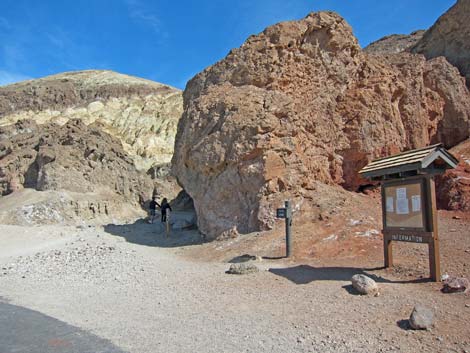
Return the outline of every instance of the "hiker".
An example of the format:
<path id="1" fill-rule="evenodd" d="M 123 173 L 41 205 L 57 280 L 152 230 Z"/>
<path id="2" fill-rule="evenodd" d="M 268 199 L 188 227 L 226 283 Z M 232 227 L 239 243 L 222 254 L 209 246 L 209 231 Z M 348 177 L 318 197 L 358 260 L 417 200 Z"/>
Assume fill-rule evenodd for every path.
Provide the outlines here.
<path id="1" fill-rule="evenodd" d="M 161 209 L 161 222 L 167 222 L 167 210 L 170 210 L 172 213 L 172 210 L 170 205 L 167 200 L 167 198 L 164 198 L 162 201 L 161 206 L 159 206 Z"/>
<path id="2" fill-rule="evenodd" d="M 149 207 L 149 217 L 150 215 L 149 223 L 153 224 L 156 216 L 156 206 L 161 207 L 155 200 L 155 195 L 150 202 Z"/>

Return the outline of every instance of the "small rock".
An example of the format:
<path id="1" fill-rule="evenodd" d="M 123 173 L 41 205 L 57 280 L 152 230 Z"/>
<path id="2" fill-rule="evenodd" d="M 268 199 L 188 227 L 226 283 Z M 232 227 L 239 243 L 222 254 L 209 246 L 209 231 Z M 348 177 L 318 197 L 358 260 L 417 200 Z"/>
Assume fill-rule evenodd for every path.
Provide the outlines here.
<path id="1" fill-rule="evenodd" d="M 459 216 L 453 216 L 453 219 L 459 220 L 462 218 Z"/>
<path id="2" fill-rule="evenodd" d="M 351 282 L 352 280 L 352 286 L 361 294 L 367 295 L 368 294 L 374 294 L 378 293 L 379 289 L 377 283 L 372 279 L 362 274 L 357 274 L 352 277 Z"/>
<path id="3" fill-rule="evenodd" d="M 414 308 L 410 316 L 409 322 L 411 328 L 417 330 L 421 330 L 428 329 L 432 327 L 434 323 L 434 314 L 431 309 L 428 308 L 419 304 L 414 307 Z"/>
<path id="4" fill-rule="evenodd" d="M 465 307 L 470 308 L 470 304 L 465 304 Z"/>
<path id="5" fill-rule="evenodd" d="M 252 264 L 248 264 L 243 263 L 239 264 L 231 264 L 230 268 L 229 269 L 226 273 L 231 274 L 238 274 L 240 275 L 254 273 L 259 272 L 259 271 L 258 267 Z"/>
<path id="6" fill-rule="evenodd" d="M 217 238 L 217 240 L 220 240 L 237 238 L 239 235 L 238 231 L 236 227 L 232 227 L 232 228 L 225 231 L 220 234 Z"/>
<path id="7" fill-rule="evenodd" d="M 443 288 L 440 290 L 444 293 L 446 293 L 467 292 L 470 286 L 469 282 L 467 278 L 449 277 L 443 281 Z"/>

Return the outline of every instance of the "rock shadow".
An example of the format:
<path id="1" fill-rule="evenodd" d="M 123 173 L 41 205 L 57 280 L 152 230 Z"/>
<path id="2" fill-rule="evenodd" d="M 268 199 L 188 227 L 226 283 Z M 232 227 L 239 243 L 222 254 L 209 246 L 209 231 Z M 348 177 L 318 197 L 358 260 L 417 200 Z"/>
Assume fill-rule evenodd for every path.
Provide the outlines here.
<path id="1" fill-rule="evenodd" d="M 379 283 L 421 283 L 431 281 L 427 278 L 421 279 L 403 281 L 399 280 L 390 280 L 375 274 L 369 272 L 372 271 L 382 270 L 384 267 L 370 268 L 338 267 L 313 267 L 309 265 L 299 265 L 299 266 L 284 268 L 273 268 L 269 269 L 269 272 L 287 279 L 296 284 L 307 284 L 314 281 L 351 281 L 352 276 L 356 274 L 364 274 Z"/>
<path id="2" fill-rule="evenodd" d="M 353 295 L 357 295 L 358 296 L 363 295 L 353 287 L 352 284 L 348 284 L 350 285 L 345 285 L 341 287 L 346 290 L 349 294 Z"/>
<path id="3" fill-rule="evenodd" d="M 172 229 L 167 237 L 164 225 L 159 220 L 152 224 L 149 224 L 145 219 L 141 219 L 131 224 L 124 224 L 120 225 L 110 224 L 104 226 L 104 231 L 115 236 L 122 237 L 128 242 L 146 246 L 168 248 L 195 245 L 204 243 L 205 241 L 201 233 L 193 227 L 189 229 Z M 178 212 L 173 212 L 171 217 L 175 217 Z"/>
<path id="4" fill-rule="evenodd" d="M 397 326 L 403 330 L 407 331 L 412 329 L 410 323 L 409 319 L 402 319 L 397 321 Z"/>

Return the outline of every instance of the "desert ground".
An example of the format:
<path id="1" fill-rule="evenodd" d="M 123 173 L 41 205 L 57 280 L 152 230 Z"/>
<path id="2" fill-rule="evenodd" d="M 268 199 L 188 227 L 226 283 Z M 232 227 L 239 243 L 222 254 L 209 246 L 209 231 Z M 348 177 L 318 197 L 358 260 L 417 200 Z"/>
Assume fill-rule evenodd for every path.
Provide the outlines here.
<path id="1" fill-rule="evenodd" d="M 381 237 L 372 232 L 367 241 L 344 241 L 344 256 L 332 256 L 328 242 L 340 242 L 330 236 L 320 241 L 308 231 L 312 226 L 304 225 L 294 229 L 294 258 L 283 259 L 283 232 L 282 223 L 273 231 L 206 243 L 197 230 L 173 231 L 167 239 L 160 224 L 148 224 L 143 219 L 131 224 L 100 226 L 0 226 L 0 301 L 34 310 L 107 340 L 125 352 L 337 352 L 470 352 L 470 295 L 461 293 L 449 294 L 440 293 L 441 284 L 427 281 L 427 250 L 423 246 L 401 243 L 396 245 L 394 269 L 383 269 Z M 464 214 L 440 210 L 442 273 L 468 277 L 470 273 L 470 234 Z M 436 317 L 435 327 L 426 331 L 409 330 L 407 320 L 414 306 L 418 302 L 432 308 Z M 380 296 L 360 296 L 352 289 L 350 278 L 355 273 L 366 273 L 380 284 Z M 250 275 L 231 275 L 224 272 L 244 253 L 265 257 L 252 262 L 261 270 Z M 72 351 L 67 334 L 58 332 L 56 337 L 49 337 L 49 345 L 59 342 Z M 354 229 L 358 222 L 351 222 Z"/>

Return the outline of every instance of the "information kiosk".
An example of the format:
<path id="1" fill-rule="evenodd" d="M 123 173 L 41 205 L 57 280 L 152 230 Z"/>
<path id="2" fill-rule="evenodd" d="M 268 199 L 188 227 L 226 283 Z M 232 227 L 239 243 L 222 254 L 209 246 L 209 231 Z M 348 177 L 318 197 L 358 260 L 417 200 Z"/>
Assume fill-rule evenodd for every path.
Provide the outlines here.
<path id="1" fill-rule="evenodd" d="M 429 147 L 408 151 L 388 157 L 375 160 L 360 170 L 359 174 L 372 180 L 381 181 L 382 207 L 384 249 L 384 263 L 385 267 L 393 266 L 392 241 L 410 242 L 428 244 L 429 254 L 430 275 L 433 281 L 440 281 L 439 238 L 438 233 L 436 203 L 434 176 L 443 173 L 446 169 L 455 168 L 459 161 L 447 151 L 440 143 Z"/>

